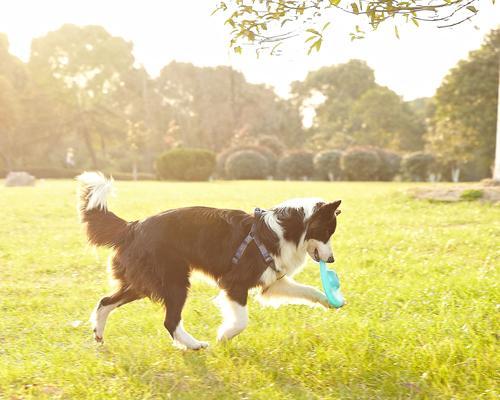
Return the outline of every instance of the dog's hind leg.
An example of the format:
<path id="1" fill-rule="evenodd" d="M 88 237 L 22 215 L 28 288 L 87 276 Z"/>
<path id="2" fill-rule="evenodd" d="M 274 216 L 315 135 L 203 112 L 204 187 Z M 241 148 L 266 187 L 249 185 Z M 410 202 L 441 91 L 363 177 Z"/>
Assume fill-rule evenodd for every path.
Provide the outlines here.
<path id="1" fill-rule="evenodd" d="M 143 297 L 139 295 L 133 290 L 129 288 L 123 287 L 118 290 L 118 291 L 111 295 L 103 298 L 99 301 L 90 318 L 92 325 L 95 340 L 98 342 L 103 342 L 103 334 L 108 316 L 115 308 Z"/>
<path id="2" fill-rule="evenodd" d="M 186 300 L 189 286 L 189 280 L 187 274 L 185 279 L 180 279 L 175 283 L 170 281 L 165 288 L 163 300 L 166 308 L 166 313 L 164 325 L 172 337 L 175 345 L 188 349 L 197 350 L 208 347 L 208 343 L 197 340 L 184 330 L 181 314 Z"/>
<path id="3" fill-rule="evenodd" d="M 223 315 L 223 322 L 218 331 L 217 340 L 222 341 L 231 339 L 245 329 L 248 324 L 247 300 L 248 294 L 247 290 L 235 291 L 230 290 L 228 291 L 223 290 L 217 298 L 216 302 L 220 309 Z"/>

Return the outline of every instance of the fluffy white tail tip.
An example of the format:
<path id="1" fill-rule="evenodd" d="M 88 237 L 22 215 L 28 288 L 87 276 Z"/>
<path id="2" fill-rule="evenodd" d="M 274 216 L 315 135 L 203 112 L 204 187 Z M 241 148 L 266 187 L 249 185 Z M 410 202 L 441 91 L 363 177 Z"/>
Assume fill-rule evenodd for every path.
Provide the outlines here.
<path id="1" fill-rule="evenodd" d="M 107 210 L 107 197 L 113 190 L 113 179 L 107 179 L 101 172 L 84 172 L 76 178 L 79 182 L 89 189 L 88 200 L 86 210 L 98 209 Z"/>

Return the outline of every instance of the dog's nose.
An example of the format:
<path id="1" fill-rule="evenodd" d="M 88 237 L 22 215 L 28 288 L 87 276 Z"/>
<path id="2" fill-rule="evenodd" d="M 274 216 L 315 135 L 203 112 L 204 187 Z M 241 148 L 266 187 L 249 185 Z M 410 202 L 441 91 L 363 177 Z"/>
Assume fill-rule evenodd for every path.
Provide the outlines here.
<path id="1" fill-rule="evenodd" d="M 327 261 L 327 263 L 333 263 L 335 260 L 333 256 L 330 256 Z"/>

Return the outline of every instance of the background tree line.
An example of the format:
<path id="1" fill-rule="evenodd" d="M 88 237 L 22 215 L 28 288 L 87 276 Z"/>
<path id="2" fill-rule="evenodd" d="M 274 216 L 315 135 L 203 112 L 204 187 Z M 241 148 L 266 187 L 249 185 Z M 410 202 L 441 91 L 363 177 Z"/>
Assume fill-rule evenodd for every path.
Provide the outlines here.
<path id="1" fill-rule="evenodd" d="M 452 170 L 462 169 L 464 179 L 479 179 L 490 175 L 494 150 L 500 30 L 492 31 L 482 47 L 452 69 L 433 98 L 406 102 L 395 92 L 375 82 L 373 70 L 362 61 L 356 60 L 311 72 L 304 81 L 292 83 L 292 96 L 288 99 L 279 98 L 270 87 L 248 83 L 243 75 L 229 67 L 198 67 L 188 63 L 173 62 L 165 66 L 155 79 L 134 59 L 132 44 L 119 37 L 111 36 L 103 27 L 64 25 L 58 30 L 33 40 L 29 62 L 24 63 L 10 54 L 7 37 L 0 34 L 0 169 L 61 168 L 73 165 L 75 169 L 96 168 L 116 173 L 138 171 L 153 173 L 158 156 L 166 150 L 182 147 L 205 149 L 220 155 L 213 166 L 220 177 L 253 177 L 246 174 L 227 173 L 226 162 L 231 158 L 231 172 L 266 162 L 260 176 L 313 177 L 314 165 L 327 165 L 313 160 L 319 151 L 333 150 L 339 157 L 329 154 L 330 169 L 338 163 L 338 171 L 321 172 L 322 176 L 353 179 L 352 175 L 342 171 L 341 153 L 350 153 L 355 149 L 371 153 L 357 159 L 380 163 L 418 151 L 420 161 L 427 160 L 426 170 L 450 179 Z M 315 111 L 311 128 L 303 128 L 301 112 L 312 107 Z M 246 158 L 231 157 L 234 152 L 257 152 Z M 74 159 L 67 160 L 68 148 L 73 150 Z M 376 176 L 366 176 L 362 179 L 376 179 Z M 388 151 L 396 155 L 388 158 Z"/>

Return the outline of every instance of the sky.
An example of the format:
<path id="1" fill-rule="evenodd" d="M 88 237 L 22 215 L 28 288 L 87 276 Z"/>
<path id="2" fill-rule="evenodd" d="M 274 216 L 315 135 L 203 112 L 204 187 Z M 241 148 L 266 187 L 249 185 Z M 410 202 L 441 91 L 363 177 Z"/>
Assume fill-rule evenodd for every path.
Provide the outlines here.
<path id="1" fill-rule="evenodd" d="M 174 60 L 202 66 L 230 65 L 245 74 L 247 80 L 253 83 L 263 83 L 273 86 L 279 95 L 287 97 L 291 81 L 304 79 L 308 72 L 324 66 L 345 62 L 354 58 L 365 60 L 374 70 L 377 82 L 390 88 L 408 100 L 423 97 L 432 96 L 446 74 L 459 60 L 467 57 L 468 52 L 479 47 L 485 34 L 491 29 L 500 25 L 500 1 L 494 6 L 490 0 L 478 0 L 479 13 L 473 20 L 451 28 L 443 29 L 428 25 L 422 25 L 418 28 L 411 23 L 399 27 L 400 39 L 395 38 L 393 25 L 368 33 L 365 39 L 351 42 L 349 35 L 356 23 L 356 18 L 343 14 L 334 16 L 321 52 L 308 56 L 304 48 L 303 39 L 288 41 L 281 56 L 262 56 L 258 59 L 252 49 L 246 49 L 241 56 L 229 50 L 229 29 L 221 16 L 211 16 L 217 0 L 144 0 L 140 1 L 122 0 L 17 0 L 0 2 L 0 31 L 8 34 L 11 52 L 25 61 L 29 58 L 31 40 L 58 28 L 65 23 L 81 25 L 102 25 L 112 34 L 133 42 L 136 61 L 144 65 L 151 75 L 156 76 L 163 66 Z"/>

